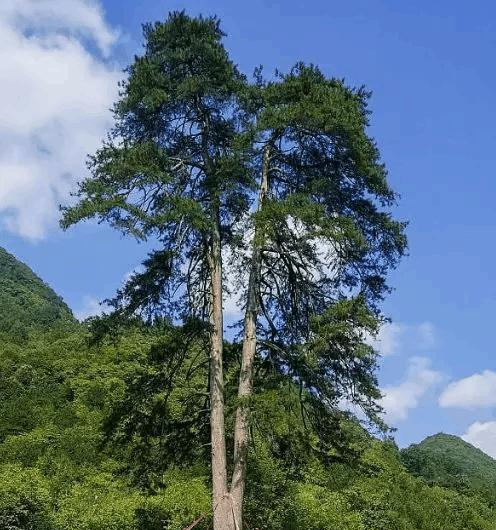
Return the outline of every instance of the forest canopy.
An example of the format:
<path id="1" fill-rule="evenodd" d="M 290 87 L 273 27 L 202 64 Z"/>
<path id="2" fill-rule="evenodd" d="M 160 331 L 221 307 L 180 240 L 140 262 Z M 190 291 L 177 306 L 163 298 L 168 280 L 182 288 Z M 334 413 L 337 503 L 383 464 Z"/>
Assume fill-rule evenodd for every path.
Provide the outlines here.
<path id="1" fill-rule="evenodd" d="M 188 372 L 191 361 L 205 368 L 206 351 L 193 348 L 179 371 L 166 363 L 168 348 L 184 348 L 185 341 L 198 340 L 191 330 L 165 329 L 162 325 L 128 328 L 118 338 L 94 344 L 87 324 L 72 324 L 70 329 L 33 330 L 23 343 L 3 335 L 0 357 L 0 528 L 11 530 L 182 530 L 205 513 L 207 517 L 196 527 L 206 530 L 211 524 L 207 417 L 196 421 L 204 405 L 204 375 L 199 371 L 192 377 Z M 250 527 L 272 530 L 305 528 L 311 530 L 466 530 L 493 529 L 496 521 L 493 499 L 481 494 L 482 469 L 494 461 L 460 440 L 446 451 L 442 445 L 421 457 L 422 468 L 411 463 L 420 460 L 401 454 L 392 442 L 376 440 L 353 421 L 344 422 L 342 442 L 352 451 L 347 459 L 319 459 L 307 450 L 308 437 L 299 413 L 291 407 L 299 402 L 297 388 L 292 393 L 286 382 L 277 381 L 255 397 L 251 462 L 247 485 L 246 520 Z M 459 469 L 449 482 L 450 460 L 469 461 L 468 455 L 478 471 L 476 482 L 470 478 L 470 470 Z M 229 381 L 234 382 L 239 347 L 226 344 Z M 228 391 L 228 407 L 232 412 L 233 392 Z M 465 473 L 464 488 L 459 487 Z M 489 477 L 487 487 L 493 487 Z"/>

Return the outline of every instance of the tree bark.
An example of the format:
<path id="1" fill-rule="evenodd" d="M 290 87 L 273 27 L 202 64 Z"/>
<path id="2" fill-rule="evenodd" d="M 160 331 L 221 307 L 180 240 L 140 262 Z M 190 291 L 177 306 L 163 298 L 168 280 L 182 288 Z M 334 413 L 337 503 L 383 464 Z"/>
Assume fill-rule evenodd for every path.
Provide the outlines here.
<path id="1" fill-rule="evenodd" d="M 222 287 L 222 265 L 219 210 L 217 206 L 214 210 L 213 227 L 208 259 L 211 279 L 211 306 L 210 311 L 211 341 L 210 364 L 211 452 L 212 479 L 213 495 L 212 502 L 214 530 L 234 530 L 232 509 L 227 487 L 227 467 L 225 434 L 224 401 L 223 352 L 223 320 Z"/>
<path id="2" fill-rule="evenodd" d="M 245 488 L 249 439 L 249 425 L 250 407 L 248 401 L 252 394 L 253 382 L 253 368 L 257 344 L 257 321 L 259 310 L 259 294 L 261 271 L 261 247 L 260 234 L 256 226 L 252 246 L 252 254 L 244 321 L 244 331 L 241 366 L 238 390 L 239 403 L 237 409 L 234 436 L 234 462 L 231 486 L 231 492 L 236 528 L 242 529 L 244 492 Z M 268 178 L 270 158 L 270 150 L 268 144 L 263 151 L 262 173 L 260 184 L 257 211 L 261 211 L 268 189 Z"/>

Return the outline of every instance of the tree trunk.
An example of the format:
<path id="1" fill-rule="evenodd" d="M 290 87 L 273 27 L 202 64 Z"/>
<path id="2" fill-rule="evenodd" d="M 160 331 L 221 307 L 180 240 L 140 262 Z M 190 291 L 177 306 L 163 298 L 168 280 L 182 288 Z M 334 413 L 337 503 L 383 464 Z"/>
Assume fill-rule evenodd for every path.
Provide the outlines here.
<path id="1" fill-rule="evenodd" d="M 250 271 L 244 322 L 244 331 L 241 366 L 238 390 L 239 404 L 237 410 L 234 437 L 234 465 L 231 486 L 231 493 L 236 524 L 238 529 L 242 529 L 243 505 L 246 476 L 249 439 L 249 421 L 250 409 L 248 401 L 252 393 L 253 381 L 253 366 L 256 353 L 257 339 L 256 330 L 259 307 L 259 294 L 261 270 L 261 244 L 259 231 L 256 226 L 252 246 L 252 258 Z M 270 156 L 269 146 L 265 146 L 263 157 L 262 170 L 257 211 L 261 210 L 268 188 L 268 179 Z"/>
<path id="2" fill-rule="evenodd" d="M 214 211 L 214 225 L 208 258 L 211 278 L 211 306 L 210 313 L 211 335 L 210 370 L 211 446 L 211 459 L 213 496 L 212 501 L 214 530 L 236 530 L 233 521 L 232 506 L 227 488 L 227 470 L 224 409 L 223 345 L 222 271 L 221 245 L 218 206 Z"/>

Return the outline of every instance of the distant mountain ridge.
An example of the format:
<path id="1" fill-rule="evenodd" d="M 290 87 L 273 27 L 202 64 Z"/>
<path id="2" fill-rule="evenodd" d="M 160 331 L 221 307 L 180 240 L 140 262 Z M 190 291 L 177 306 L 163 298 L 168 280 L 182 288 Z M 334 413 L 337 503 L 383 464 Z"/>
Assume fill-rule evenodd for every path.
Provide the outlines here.
<path id="1" fill-rule="evenodd" d="M 0 332 L 6 333 L 10 335 L 23 335 L 30 330 L 51 328 L 56 323 L 74 321 L 71 310 L 59 296 L 25 264 L 21 262 L 0 246 Z"/>
<path id="2" fill-rule="evenodd" d="M 430 484 L 454 489 L 465 494 L 481 496 L 492 505 L 496 506 L 496 461 L 480 450 L 456 436 L 440 433 L 429 437 L 418 444 L 414 444 L 400 452 L 403 463 L 411 473 L 424 479 Z"/>

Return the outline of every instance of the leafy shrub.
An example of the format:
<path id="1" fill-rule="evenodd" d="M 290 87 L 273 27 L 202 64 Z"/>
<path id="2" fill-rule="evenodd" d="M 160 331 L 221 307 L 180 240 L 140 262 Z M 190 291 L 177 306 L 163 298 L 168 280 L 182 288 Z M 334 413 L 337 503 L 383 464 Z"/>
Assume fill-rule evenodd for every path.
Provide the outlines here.
<path id="1" fill-rule="evenodd" d="M 5 465 L 0 467 L 0 529 L 5 530 L 50 530 L 54 529 L 49 512 L 49 498 L 48 489 L 45 482 L 36 470 L 22 468 L 16 465 Z"/>
<path id="2" fill-rule="evenodd" d="M 83 482 L 73 487 L 60 502 L 60 506 L 55 518 L 61 530 L 139 530 L 136 521 L 136 511 L 142 501 L 141 495 L 134 491 L 130 491 L 125 484 L 105 472 L 90 476 Z"/>
<path id="3" fill-rule="evenodd" d="M 156 494 L 148 498 L 138 512 L 139 526 L 140 530 L 181 530 L 200 517 L 205 514 L 205 522 L 210 521 L 211 499 L 206 477 L 202 475 L 195 474 L 196 469 L 186 470 L 173 469 L 166 473 L 164 478 L 165 488 Z M 204 526 L 198 525 L 196 529 L 201 530 Z"/>

